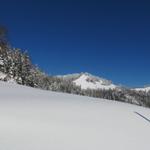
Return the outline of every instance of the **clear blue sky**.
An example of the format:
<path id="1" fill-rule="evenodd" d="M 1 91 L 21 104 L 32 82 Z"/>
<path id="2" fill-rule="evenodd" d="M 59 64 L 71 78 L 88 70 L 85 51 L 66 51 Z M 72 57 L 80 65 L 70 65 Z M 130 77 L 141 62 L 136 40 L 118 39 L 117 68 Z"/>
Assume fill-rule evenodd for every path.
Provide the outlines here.
<path id="1" fill-rule="evenodd" d="M 0 0 L 0 24 L 6 25 L 9 30 L 9 38 L 14 47 L 21 48 L 28 51 L 34 63 L 39 65 L 44 71 L 50 74 L 64 74 L 80 72 L 87 72 L 113 80 L 114 83 L 121 83 L 130 86 L 142 86 L 146 84 L 150 84 L 150 1 L 121 1 L 123 0 L 118 1 L 112 0 L 113 1 L 87 0 L 83 1 L 79 0 L 13 0 Z"/>

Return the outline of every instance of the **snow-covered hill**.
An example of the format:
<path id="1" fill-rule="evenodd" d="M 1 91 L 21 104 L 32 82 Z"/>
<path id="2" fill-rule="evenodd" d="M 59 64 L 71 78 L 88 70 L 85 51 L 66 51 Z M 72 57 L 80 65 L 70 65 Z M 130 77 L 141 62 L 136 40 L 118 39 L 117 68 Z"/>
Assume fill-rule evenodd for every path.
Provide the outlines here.
<path id="1" fill-rule="evenodd" d="M 0 149 L 3 150 L 101 150 L 149 150 L 150 128 L 150 109 L 145 108 L 119 102 L 73 95 L 69 94 L 64 94 L 48 91 L 44 91 L 15 84 L 0 82 Z"/>
<path id="2" fill-rule="evenodd" d="M 136 91 L 140 91 L 149 92 L 150 90 L 150 85 L 149 87 L 137 88 L 133 89 Z"/>
<path id="3" fill-rule="evenodd" d="M 117 88 L 117 86 L 113 84 L 112 83 L 112 82 L 105 79 L 94 76 L 90 74 L 82 74 L 79 78 L 73 81 L 76 85 L 81 86 L 82 89 L 113 89 Z"/>
<path id="4" fill-rule="evenodd" d="M 66 80 L 70 80 L 71 79 L 73 83 L 74 83 L 78 86 L 81 86 L 81 89 L 103 89 L 107 90 L 110 89 L 114 89 L 118 87 L 118 86 L 114 84 L 110 81 L 103 78 L 98 77 L 90 74 L 88 73 L 82 73 L 78 74 L 73 74 L 61 76 L 57 76 L 63 78 Z"/>

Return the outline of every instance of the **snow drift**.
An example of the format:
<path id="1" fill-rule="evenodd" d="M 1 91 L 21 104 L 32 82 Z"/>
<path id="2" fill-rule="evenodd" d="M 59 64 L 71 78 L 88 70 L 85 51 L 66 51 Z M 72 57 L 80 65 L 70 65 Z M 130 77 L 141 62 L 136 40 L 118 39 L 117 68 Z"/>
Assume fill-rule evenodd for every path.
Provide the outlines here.
<path id="1" fill-rule="evenodd" d="M 136 106 L 119 102 L 93 98 L 79 96 L 46 91 L 44 91 L 14 84 L 0 82 L 0 149 L 3 150 L 101 150 L 149 150 L 150 128 L 150 123 L 148 120 L 150 117 L 150 110 L 146 108 Z"/>

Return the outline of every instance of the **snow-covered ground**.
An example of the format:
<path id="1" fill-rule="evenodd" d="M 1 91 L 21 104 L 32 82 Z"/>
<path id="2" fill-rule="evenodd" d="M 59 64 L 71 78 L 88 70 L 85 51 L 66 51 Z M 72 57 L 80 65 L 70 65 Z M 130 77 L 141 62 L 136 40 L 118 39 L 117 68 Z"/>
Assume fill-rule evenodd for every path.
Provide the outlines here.
<path id="1" fill-rule="evenodd" d="M 150 144 L 149 140 L 150 138 L 150 109 L 145 108 L 123 103 L 112 101 L 79 96 L 46 91 L 31 88 L 9 83 L 0 82 L 0 150 L 149 150 Z"/>

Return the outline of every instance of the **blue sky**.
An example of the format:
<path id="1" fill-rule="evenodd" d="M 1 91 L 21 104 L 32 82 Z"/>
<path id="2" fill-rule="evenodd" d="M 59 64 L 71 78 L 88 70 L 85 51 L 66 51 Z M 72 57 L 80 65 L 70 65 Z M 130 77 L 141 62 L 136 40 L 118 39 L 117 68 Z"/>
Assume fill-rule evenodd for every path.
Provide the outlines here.
<path id="1" fill-rule="evenodd" d="M 115 83 L 120 83 L 131 87 L 142 86 L 146 84 L 150 84 L 150 8 L 150 2 L 142 1 L 114 1 L 105 0 L 107 1 L 93 0 L 89 1 L 77 0 L 30 0 L 1 0 L 0 19 L 0 24 L 5 25 L 9 31 L 9 39 L 14 47 L 21 48 L 28 51 L 34 63 L 41 67 L 46 72 L 53 75 L 58 74 L 64 74 L 80 72 L 87 72 L 107 78 L 111 80 Z"/>

